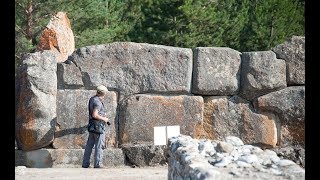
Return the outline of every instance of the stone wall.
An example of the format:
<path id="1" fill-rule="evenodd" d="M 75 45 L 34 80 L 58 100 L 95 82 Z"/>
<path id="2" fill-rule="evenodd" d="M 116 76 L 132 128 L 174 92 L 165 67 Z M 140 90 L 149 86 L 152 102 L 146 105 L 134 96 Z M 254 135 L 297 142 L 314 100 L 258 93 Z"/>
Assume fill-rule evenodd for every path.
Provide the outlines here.
<path id="1" fill-rule="evenodd" d="M 192 49 L 140 43 L 126 42 L 116 42 L 108 44 L 83 47 L 76 50 L 63 62 L 55 62 L 49 51 L 37 52 L 24 57 L 23 64 L 16 82 L 16 138 L 18 148 L 26 151 L 39 149 L 50 145 L 57 149 L 83 149 L 87 136 L 86 125 L 88 117 L 87 104 L 90 97 L 95 94 L 95 87 L 100 84 L 107 86 L 110 91 L 105 100 L 108 116 L 112 123 L 108 130 L 107 144 L 110 148 L 132 144 L 153 143 L 153 126 L 161 126 L 180 125 L 181 133 L 199 139 L 223 140 L 226 136 L 236 136 L 240 138 L 247 144 L 254 144 L 266 148 L 290 145 L 304 145 L 305 94 L 304 79 L 304 37 L 295 37 L 269 51 L 241 52 L 228 48 L 216 47 L 200 47 Z"/>

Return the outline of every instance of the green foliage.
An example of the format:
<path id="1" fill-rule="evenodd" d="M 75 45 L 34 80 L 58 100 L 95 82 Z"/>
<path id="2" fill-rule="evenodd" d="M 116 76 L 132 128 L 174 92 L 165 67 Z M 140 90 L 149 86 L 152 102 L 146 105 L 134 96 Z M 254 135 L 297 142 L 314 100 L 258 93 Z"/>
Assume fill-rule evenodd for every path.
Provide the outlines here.
<path id="1" fill-rule="evenodd" d="M 140 8 L 141 12 L 136 17 L 140 17 L 135 26 L 129 33 L 130 40 L 137 42 L 142 42 L 192 48 L 202 46 L 224 46 L 243 51 L 264 50 L 268 50 L 277 44 L 281 43 L 293 35 L 304 35 L 304 5 L 303 1 L 291 0 L 285 0 L 281 1 L 277 0 L 256 0 L 252 1 L 246 0 L 176 0 L 172 1 L 166 0 L 160 0 L 156 1 L 150 0 L 140 0 L 135 6 Z"/>
<path id="2" fill-rule="evenodd" d="M 136 15 L 138 20 L 135 24 L 134 28 L 129 32 L 129 37 L 132 41 L 137 42 L 143 42 L 147 43 L 169 45 L 174 46 L 176 45 L 175 40 L 175 27 L 177 22 L 176 17 L 182 12 L 177 8 L 181 5 L 183 1 L 181 0 L 160 0 L 156 1 L 152 0 L 143 0 L 136 4 L 136 9 L 142 10 Z"/>
<path id="3" fill-rule="evenodd" d="M 97 44 L 102 44 L 111 42 L 116 41 L 123 41 L 127 40 L 127 36 L 128 32 L 132 26 L 130 22 L 125 18 L 126 16 L 127 5 L 128 1 L 124 0 L 58 0 L 53 2 L 55 3 L 48 7 L 59 7 L 57 8 L 52 8 L 51 12 L 54 13 L 61 11 L 67 12 L 68 17 L 70 21 L 75 38 L 76 48 Z"/>
<path id="4" fill-rule="evenodd" d="M 178 20 L 178 34 L 176 38 L 177 44 L 183 47 L 211 46 L 221 46 L 221 38 L 222 30 L 217 22 L 217 12 L 216 14 L 217 4 L 211 1 L 195 0 L 186 0 L 183 5 L 178 8 L 184 13 L 179 15 Z"/>
<path id="5" fill-rule="evenodd" d="M 238 1 L 240 0 L 226 0 L 218 1 L 196 0 L 186 0 L 184 4 L 178 8 L 182 10 L 183 14 L 180 15 L 179 20 L 179 34 L 176 38 L 179 45 L 186 47 L 209 46 L 226 46 L 237 49 L 240 45 L 239 40 L 239 33 L 243 28 L 247 20 L 248 0 Z"/>
<path id="6" fill-rule="evenodd" d="M 22 34 L 16 31 L 15 36 L 15 71 L 20 66 L 21 62 L 21 56 L 23 53 L 30 52 L 34 49 L 34 45 L 33 47 L 31 40 L 29 40 Z M 16 75 L 16 72 L 15 73 Z"/>
<path id="7" fill-rule="evenodd" d="M 263 1 L 259 0 L 255 0 L 250 3 L 248 14 L 249 14 L 249 20 L 241 34 L 241 44 L 244 45 L 238 49 L 244 51 L 264 50 L 268 50 L 276 45 L 281 43 L 293 35 L 304 35 L 304 4 L 301 3 L 301 1 L 293 0 L 267 0 Z"/>
<path id="8" fill-rule="evenodd" d="M 75 7 L 73 11 L 70 12 L 70 16 L 73 27 L 72 27 L 75 34 L 76 47 L 80 47 L 97 44 L 102 44 L 111 42 L 116 41 L 124 41 L 127 34 L 131 27 L 130 23 L 124 18 L 125 16 L 126 2 L 117 0 L 100 0 L 90 1 L 86 0 L 78 4 L 78 7 Z"/>
<path id="9" fill-rule="evenodd" d="M 51 14 L 45 11 L 50 1 L 47 2 L 42 0 L 15 0 L 15 11 L 16 9 L 15 21 L 15 71 L 21 63 L 21 57 L 23 53 L 32 52 L 35 48 L 37 44 L 37 40 L 43 28 L 48 22 Z"/>
<path id="10" fill-rule="evenodd" d="M 191 48 L 200 46 L 205 47 L 214 46 L 218 47 L 225 46 L 241 51 L 268 50 L 276 45 L 281 43 L 293 35 L 304 35 L 304 0 L 269 0 L 56 0 L 52 1 L 46 0 L 16 0 L 16 24 L 15 28 L 16 36 L 16 65 L 20 65 L 20 59 L 21 53 L 30 52 L 35 48 L 41 32 L 50 20 L 51 15 L 59 11 L 67 12 L 75 38 L 76 48 L 97 44 L 103 44 L 118 41 L 128 41 L 149 43 Z"/>

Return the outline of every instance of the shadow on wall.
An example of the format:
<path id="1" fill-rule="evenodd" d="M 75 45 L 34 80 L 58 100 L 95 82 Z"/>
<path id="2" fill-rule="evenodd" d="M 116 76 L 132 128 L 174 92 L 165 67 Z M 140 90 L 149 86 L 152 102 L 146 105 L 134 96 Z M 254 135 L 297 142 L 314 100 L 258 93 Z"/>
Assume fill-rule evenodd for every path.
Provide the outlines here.
<path id="1" fill-rule="evenodd" d="M 58 131 L 55 132 L 55 138 L 58 138 L 66 135 L 75 134 L 85 134 L 87 131 L 87 125 L 77 128 L 74 128 L 66 129 Z"/>

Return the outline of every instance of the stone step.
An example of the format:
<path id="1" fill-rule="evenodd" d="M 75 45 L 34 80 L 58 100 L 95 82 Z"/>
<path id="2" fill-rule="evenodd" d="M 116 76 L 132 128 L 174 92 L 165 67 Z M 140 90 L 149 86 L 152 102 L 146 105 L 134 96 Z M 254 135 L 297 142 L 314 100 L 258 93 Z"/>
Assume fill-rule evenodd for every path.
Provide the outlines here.
<path id="1" fill-rule="evenodd" d="M 37 149 L 39 150 L 29 151 L 15 150 L 15 166 L 25 166 L 31 168 L 47 168 L 51 167 L 56 168 L 64 168 L 68 167 L 72 168 L 81 167 L 84 151 L 84 149 Z M 121 148 L 105 148 L 103 156 L 103 165 L 106 167 L 111 167 L 124 166 L 126 161 L 125 156 Z M 91 155 L 91 165 L 93 165 L 94 148 Z"/>

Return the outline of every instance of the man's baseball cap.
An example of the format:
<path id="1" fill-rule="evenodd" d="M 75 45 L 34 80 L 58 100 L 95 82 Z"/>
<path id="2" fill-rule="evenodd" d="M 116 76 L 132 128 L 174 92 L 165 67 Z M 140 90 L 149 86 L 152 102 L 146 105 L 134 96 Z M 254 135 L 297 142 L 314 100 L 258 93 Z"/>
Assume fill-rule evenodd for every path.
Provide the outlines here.
<path id="1" fill-rule="evenodd" d="M 101 85 L 97 86 L 97 92 L 99 92 L 105 94 L 109 91 L 108 90 L 104 85 Z"/>

